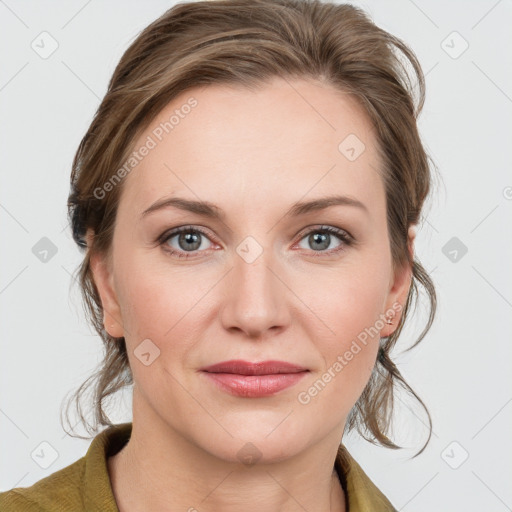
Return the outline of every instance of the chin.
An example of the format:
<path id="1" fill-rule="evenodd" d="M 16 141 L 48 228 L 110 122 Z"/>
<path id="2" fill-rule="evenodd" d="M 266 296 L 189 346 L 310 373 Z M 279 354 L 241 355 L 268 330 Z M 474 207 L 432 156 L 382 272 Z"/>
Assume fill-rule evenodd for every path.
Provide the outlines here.
<path id="1" fill-rule="evenodd" d="M 236 427 L 224 422 L 224 426 L 233 437 L 226 433 L 214 439 L 211 435 L 201 443 L 202 448 L 214 456 L 227 462 L 243 463 L 248 466 L 257 463 L 276 463 L 290 458 L 299 453 L 307 447 L 309 443 L 313 444 L 314 440 L 301 428 L 299 433 L 290 433 L 290 426 L 284 428 L 284 422 L 279 425 L 287 414 L 280 414 L 278 419 L 268 423 L 255 420 L 245 424 L 238 423 Z"/>

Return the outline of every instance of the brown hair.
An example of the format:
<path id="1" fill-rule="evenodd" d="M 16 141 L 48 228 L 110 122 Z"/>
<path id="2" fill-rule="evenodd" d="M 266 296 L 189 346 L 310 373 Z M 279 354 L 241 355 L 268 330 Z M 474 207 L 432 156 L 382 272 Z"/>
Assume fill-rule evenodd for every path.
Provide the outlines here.
<path id="1" fill-rule="evenodd" d="M 436 308 L 436 296 L 433 283 L 417 259 L 412 260 L 407 245 L 408 226 L 417 223 L 432 182 L 428 156 L 421 142 L 416 123 L 424 102 L 425 88 L 423 73 L 415 55 L 403 42 L 375 25 L 363 10 L 348 4 L 342 5 L 313 0 L 212 0 L 177 4 L 143 30 L 122 56 L 109 83 L 108 90 L 78 148 L 73 163 L 68 209 L 74 240 L 85 253 L 83 261 L 77 270 L 86 314 L 105 345 L 104 359 L 99 369 L 82 384 L 73 397 L 81 421 L 89 433 L 97 431 L 99 425 L 112 425 L 103 408 L 106 399 L 133 382 L 124 338 L 112 338 L 104 329 L 102 304 L 91 273 L 90 254 L 95 252 L 109 256 L 122 182 L 99 199 L 97 192 L 127 160 L 137 138 L 154 118 L 174 97 L 192 87 L 213 84 L 236 84 L 247 87 L 255 87 L 274 77 L 312 79 L 332 86 L 353 96 L 364 108 L 375 129 L 383 166 L 381 170 L 385 184 L 391 255 L 395 266 L 405 263 L 412 265 L 413 279 L 398 327 L 392 335 L 382 339 L 376 363 L 370 379 L 347 419 L 346 432 L 356 428 L 366 440 L 392 448 L 400 448 L 388 436 L 391 419 L 395 386 L 400 385 L 421 404 L 428 416 L 429 436 L 419 455 L 429 442 L 432 431 L 431 417 L 425 405 L 405 381 L 389 355 L 414 304 L 416 310 L 420 284 L 428 295 L 430 306 L 427 324 L 412 348 L 422 340 L 432 324 Z M 94 427 L 92 432 L 82 413 L 81 397 L 89 387 L 93 387 Z M 95 235 L 88 247 L 84 237 L 89 227 Z M 412 80 L 405 64 L 412 65 Z M 414 86 L 419 96 L 414 103 Z"/>

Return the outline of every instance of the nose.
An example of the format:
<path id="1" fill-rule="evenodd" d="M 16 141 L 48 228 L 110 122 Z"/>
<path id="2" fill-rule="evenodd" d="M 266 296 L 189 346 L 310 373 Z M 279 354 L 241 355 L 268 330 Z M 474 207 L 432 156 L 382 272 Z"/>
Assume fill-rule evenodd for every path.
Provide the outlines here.
<path id="1" fill-rule="evenodd" d="M 236 254 L 234 260 L 234 267 L 224 280 L 225 292 L 225 300 L 221 314 L 221 320 L 224 327 L 228 331 L 244 333 L 246 337 L 255 338 L 264 338 L 272 332 L 276 333 L 285 329 L 290 324 L 290 313 L 286 303 L 291 293 L 284 283 L 284 279 L 278 265 L 268 257 L 268 252 L 264 251 L 254 262 L 248 262 Z"/>

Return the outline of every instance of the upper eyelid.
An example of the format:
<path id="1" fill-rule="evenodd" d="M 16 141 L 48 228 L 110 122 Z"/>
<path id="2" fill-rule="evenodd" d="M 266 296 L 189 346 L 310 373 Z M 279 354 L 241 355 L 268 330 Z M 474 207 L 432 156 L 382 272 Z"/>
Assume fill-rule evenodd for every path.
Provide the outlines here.
<path id="1" fill-rule="evenodd" d="M 181 226 L 165 231 L 157 240 L 165 241 L 183 232 L 192 231 L 196 231 L 208 237 L 211 237 L 215 241 L 217 237 L 211 235 L 209 230 L 203 226 L 191 225 L 185 225 Z"/>
<path id="2" fill-rule="evenodd" d="M 316 225 L 308 226 L 302 229 L 294 238 L 298 236 L 300 240 L 311 232 L 333 230 L 330 234 L 332 234 L 339 237 L 342 242 L 348 242 L 342 238 L 346 238 L 350 243 L 355 243 L 354 237 L 345 229 L 326 224 L 318 224 Z M 164 232 L 158 240 L 163 243 L 182 232 L 192 231 L 196 231 L 202 234 L 208 238 L 213 238 L 212 242 L 219 243 L 216 236 L 211 236 L 208 228 L 198 225 L 183 225 Z"/>

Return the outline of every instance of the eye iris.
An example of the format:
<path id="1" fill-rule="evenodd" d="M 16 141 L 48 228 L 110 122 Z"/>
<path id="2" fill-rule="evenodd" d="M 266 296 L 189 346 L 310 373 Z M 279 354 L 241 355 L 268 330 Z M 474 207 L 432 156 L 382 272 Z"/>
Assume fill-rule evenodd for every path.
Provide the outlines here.
<path id="1" fill-rule="evenodd" d="M 324 249 L 328 247 L 329 246 L 330 236 L 328 233 L 321 233 L 317 232 L 311 235 L 310 234 L 309 240 L 312 244 L 316 243 L 320 243 L 322 246 L 316 248 Z"/>
<path id="2" fill-rule="evenodd" d="M 167 240 L 178 237 L 178 245 L 180 249 L 185 252 L 190 252 L 198 250 L 201 245 L 201 238 L 203 235 L 199 230 L 189 230 L 176 231 L 175 234 L 168 237 Z M 308 243 L 314 248 L 315 252 L 322 252 L 329 247 L 331 239 L 331 231 L 328 229 L 319 229 L 321 230 L 311 231 L 308 236 Z"/>
<path id="3" fill-rule="evenodd" d="M 199 248 L 201 244 L 199 240 L 200 235 L 196 233 L 189 232 L 179 234 L 179 240 L 178 242 L 181 248 L 187 251 L 191 250 L 195 250 Z M 187 243 L 182 245 L 182 242 L 186 242 Z"/>

